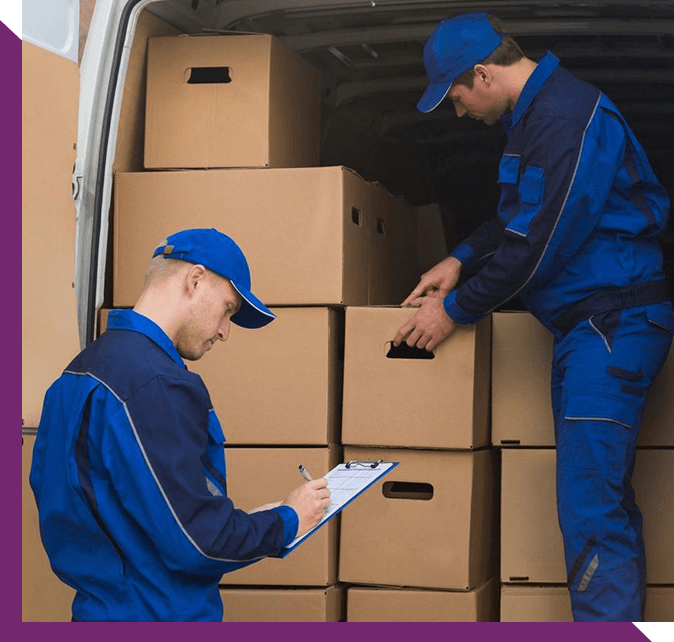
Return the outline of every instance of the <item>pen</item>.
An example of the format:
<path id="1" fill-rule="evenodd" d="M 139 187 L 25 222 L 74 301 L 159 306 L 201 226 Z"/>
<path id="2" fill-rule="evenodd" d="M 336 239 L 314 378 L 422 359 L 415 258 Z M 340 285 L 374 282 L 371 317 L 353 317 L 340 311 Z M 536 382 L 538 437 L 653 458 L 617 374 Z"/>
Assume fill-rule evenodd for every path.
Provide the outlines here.
<path id="1" fill-rule="evenodd" d="M 313 479 L 309 472 L 307 470 L 303 465 L 299 465 L 299 471 L 306 481 L 313 481 Z"/>

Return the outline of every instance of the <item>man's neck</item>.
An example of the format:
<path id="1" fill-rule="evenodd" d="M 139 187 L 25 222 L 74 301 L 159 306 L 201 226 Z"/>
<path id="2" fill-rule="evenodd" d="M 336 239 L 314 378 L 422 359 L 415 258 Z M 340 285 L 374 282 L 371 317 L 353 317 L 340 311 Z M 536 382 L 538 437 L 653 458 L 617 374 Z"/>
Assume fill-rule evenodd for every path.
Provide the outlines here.
<path id="1" fill-rule="evenodd" d="M 506 93 L 509 103 L 510 111 L 513 111 L 523 89 L 531 75 L 538 65 L 534 60 L 524 57 L 507 68 L 506 83 Z"/>

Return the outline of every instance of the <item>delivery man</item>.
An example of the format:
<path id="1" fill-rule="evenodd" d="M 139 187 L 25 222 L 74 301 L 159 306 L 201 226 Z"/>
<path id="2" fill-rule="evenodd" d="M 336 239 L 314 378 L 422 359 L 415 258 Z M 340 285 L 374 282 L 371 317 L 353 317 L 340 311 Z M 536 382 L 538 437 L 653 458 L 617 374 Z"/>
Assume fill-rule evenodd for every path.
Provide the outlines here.
<path id="1" fill-rule="evenodd" d="M 110 313 L 107 331 L 77 356 L 47 392 L 37 435 L 30 477 L 39 512 L 41 536 L 56 575 L 77 591 L 72 607 L 73 621 L 222 621 L 223 610 L 217 584 L 222 575 L 275 553 L 318 524 L 331 498 L 325 479 L 310 481 L 289 494 L 285 501 L 267 505 L 249 513 L 236 509 L 227 494 L 223 433 L 201 378 L 187 370 L 183 360 L 198 360 L 218 342 L 228 340 L 230 321 L 245 328 L 260 328 L 276 318 L 251 292 L 250 272 L 244 254 L 231 238 L 214 229 L 189 229 L 169 236 L 155 250 L 139 301 L 133 310 L 120 310 Z"/>
<path id="2" fill-rule="evenodd" d="M 661 248 L 657 238 L 667 224 L 669 197 L 654 175 L 642 147 L 614 104 L 595 87 L 576 78 L 549 51 L 537 63 L 523 56 L 519 47 L 492 16 L 473 12 L 443 21 L 430 36 L 424 48 L 424 63 L 430 82 L 417 107 L 428 113 L 446 97 L 453 102 L 457 115 L 481 120 L 490 126 L 501 120 L 509 138 L 499 165 L 500 199 L 496 216 L 455 248 L 449 257 L 427 272 L 403 304 L 421 307 L 412 319 L 401 327 L 394 341 L 432 351 L 457 325 L 474 323 L 517 295 L 534 316 L 554 334 L 552 397 L 557 453 L 557 500 L 574 618 L 578 621 L 641 621 L 646 583 L 642 520 L 631 483 L 637 436 L 649 388 L 664 363 L 671 344 L 674 321 L 663 272 Z M 461 273 L 469 277 L 456 289 Z"/>

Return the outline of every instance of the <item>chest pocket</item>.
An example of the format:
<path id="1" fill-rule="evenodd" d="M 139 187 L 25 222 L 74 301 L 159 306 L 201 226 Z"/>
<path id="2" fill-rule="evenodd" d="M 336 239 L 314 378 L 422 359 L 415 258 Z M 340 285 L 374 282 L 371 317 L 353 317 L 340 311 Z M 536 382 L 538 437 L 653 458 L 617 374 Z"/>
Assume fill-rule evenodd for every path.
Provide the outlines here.
<path id="1" fill-rule="evenodd" d="M 225 438 L 219 421 L 215 413 L 212 409 L 209 413 L 208 426 L 208 440 L 205 453 L 202 458 L 202 462 L 204 466 L 207 486 L 212 495 L 226 495 L 227 491 L 226 484 L 226 467 L 224 453 L 224 448 Z"/>
<path id="2" fill-rule="evenodd" d="M 500 188 L 500 199 L 498 209 L 498 216 L 504 228 L 517 212 L 518 204 L 518 193 L 517 186 L 520 164 L 520 156 L 516 155 L 503 155 L 499 164 L 499 170 L 498 181 Z"/>
<path id="3" fill-rule="evenodd" d="M 544 196 L 545 179 L 543 168 L 532 166 L 526 166 L 520 179 L 519 188 L 519 198 L 520 204 L 518 213 L 507 225 L 506 230 L 523 237 L 527 236 L 529 232 L 530 223 L 542 207 Z"/>

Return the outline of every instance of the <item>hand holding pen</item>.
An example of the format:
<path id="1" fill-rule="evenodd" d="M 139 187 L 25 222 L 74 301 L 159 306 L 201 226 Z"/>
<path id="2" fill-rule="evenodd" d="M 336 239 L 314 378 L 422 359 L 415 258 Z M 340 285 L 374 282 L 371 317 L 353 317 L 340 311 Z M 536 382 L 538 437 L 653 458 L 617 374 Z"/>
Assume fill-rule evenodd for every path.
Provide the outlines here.
<path id="1" fill-rule="evenodd" d="M 330 492 L 327 486 L 327 480 L 323 478 L 312 480 L 310 473 L 301 465 L 300 472 L 306 481 L 303 485 L 291 492 L 283 503 L 293 508 L 298 516 L 298 528 L 296 536 L 301 536 L 316 526 L 321 520 L 330 504 Z"/>

